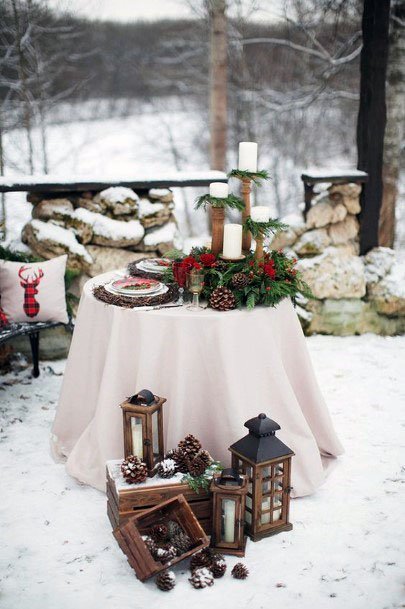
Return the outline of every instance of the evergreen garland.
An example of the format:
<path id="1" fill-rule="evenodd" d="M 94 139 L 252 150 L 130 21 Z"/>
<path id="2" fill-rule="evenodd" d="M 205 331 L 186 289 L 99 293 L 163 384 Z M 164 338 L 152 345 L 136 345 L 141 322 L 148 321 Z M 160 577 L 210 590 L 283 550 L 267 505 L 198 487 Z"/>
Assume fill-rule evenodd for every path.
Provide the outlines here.
<path id="1" fill-rule="evenodd" d="M 243 225 L 243 229 L 245 232 L 249 231 L 254 239 L 260 236 L 264 237 L 268 237 L 271 233 L 275 233 L 281 230 L 285 230 L 289 227 L 287 225 L 275 219 L 271 219 L 266 222 L 259 222 L 255 221 L 250 217 L 248 217 Z"/>
<path id="2" fill-rule="evenodd" d="M 205 210 L 208 204 L 211 204 L 213 208 L 224 208 L 235 209 L 241 211 L 244 209 L 245 205 L 243 200 L 233 194 L 229 194 L 228 197 L 224 198 L 213 197 L 208 194 L 206 194 L 196 199 L 195 209 L 200 209 L 202 206 Z"/>
<path id="3" fill-rule="evenodd" d="M 244 170 L 234 169 L 229 172 L 228 176 L 229 178 L 233 177 L 241 180 L 246 179 L 252 180 L 256 185 L 261 186 L 261 180 L 266 180 L 271 178 L 266 170 L 262 170 L 254 172 Z"/>

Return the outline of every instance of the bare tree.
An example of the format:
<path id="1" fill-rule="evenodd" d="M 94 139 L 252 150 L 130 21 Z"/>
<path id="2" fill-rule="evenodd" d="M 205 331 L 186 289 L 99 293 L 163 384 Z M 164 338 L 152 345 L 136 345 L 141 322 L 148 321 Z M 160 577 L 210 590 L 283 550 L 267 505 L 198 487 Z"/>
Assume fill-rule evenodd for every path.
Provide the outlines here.
<path id="1" fill-rule="evenodd" d="M 227 135 L 227 55 L 228 51 L 227 38 L 226 0 L 209 0 L 210 28 L 210 148 L 210 164 L 212 169 L 225 171 L 226 167 Z"/>
<path id="2" fill-rule="evenodd" d="M 386 96 L 387 110 L 387 120 L 384 141 L 383 174 L 383 194 L 379 224 L 379 245 L 393 248 L 395 239 L 395 215 L 401 154 L 401 146 L 403 141 L 405 124 L 405 0 L 393 0 L 391 11 L 389 48 L 389 59 L 387 71 L 387 92 Z"/>

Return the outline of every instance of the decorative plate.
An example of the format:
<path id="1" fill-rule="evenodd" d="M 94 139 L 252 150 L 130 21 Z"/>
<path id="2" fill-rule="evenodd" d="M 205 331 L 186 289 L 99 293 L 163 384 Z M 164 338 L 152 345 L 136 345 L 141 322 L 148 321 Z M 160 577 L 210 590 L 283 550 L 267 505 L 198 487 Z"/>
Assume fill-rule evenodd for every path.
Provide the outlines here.
<path id="1" fill-rule="evenodd" d="M 112 281 L 109 285 L 113 291 L 119 294 L 132 295 L 145 295 L 154 293 L 160 290 L 163 284 L 154 279 L 147 279 L 139 277 L 132 277 L 128 276 Z"/>

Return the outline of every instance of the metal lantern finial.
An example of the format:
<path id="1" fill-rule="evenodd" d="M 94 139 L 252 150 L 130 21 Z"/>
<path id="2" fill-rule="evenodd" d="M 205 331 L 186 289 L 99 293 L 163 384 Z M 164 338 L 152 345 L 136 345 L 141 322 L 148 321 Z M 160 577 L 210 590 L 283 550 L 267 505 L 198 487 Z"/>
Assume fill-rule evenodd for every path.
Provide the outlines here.
<path id="1" fill-rule="evenodd" d="M 247 532 L 254 541 L 281 531 L 291 530 L 292 526 L 289 520 L 289 506 L 291 486 L 291 459 L 294 454 L 292 450 L 276 437 L 276 433 L 280 428 L 279 424 L 271 419 L 263 412 L 245 422 L 245 426 L 249 430 L 248 434 L 233 444 L 229 449 L 232 454 L 232 467 L 249 478 L 249 483 L 246 501 L 246 510 L 245 517 Z"/>

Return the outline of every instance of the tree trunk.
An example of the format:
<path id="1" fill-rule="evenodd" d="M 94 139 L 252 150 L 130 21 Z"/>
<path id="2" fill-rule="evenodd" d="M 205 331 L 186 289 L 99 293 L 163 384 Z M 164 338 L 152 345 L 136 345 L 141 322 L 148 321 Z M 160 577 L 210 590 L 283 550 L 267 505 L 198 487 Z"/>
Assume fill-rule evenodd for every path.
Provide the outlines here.
<path id="1" fill-rule="evenodd" d="M 390 0 L 364 0 L 364 6 L 362 23 L 363 43 L 360 66 L 360 99 L 357 129 L 358 169 L 366 171 L 369 175 L 368 181 L 364 186 L 361 197 L 362 210 L 360 216 L 360 251 L 363 255 L 378 244 L 378 236 L 379 216 L 383 191 L 382 170 L 385 126 L 386 122 L 385 85 L 388 53 Z"/>
<path id="2" fill-rule="evenodd" d="M 394 0 L 392 4 L 390 26 L 389 51 L 389 60 L 387 72 L 387 120 L 384 144 L 383 171 L 383 196 L 379 224 L 379 245 L 393 248 L 395 238 L 395 211 L 398 188 L 399 171 L 401 152 L 401 146 L 404 135 L 405 113 L 405 0 Z"/>
<path id="3" fill-rule="evenodd" d="M 211 168 L 216 170 L 225 171 L 226 167 L 227 127 L 227 31 L 226 0 L 209 0 L 210 22 L 210 164 Z"/>

